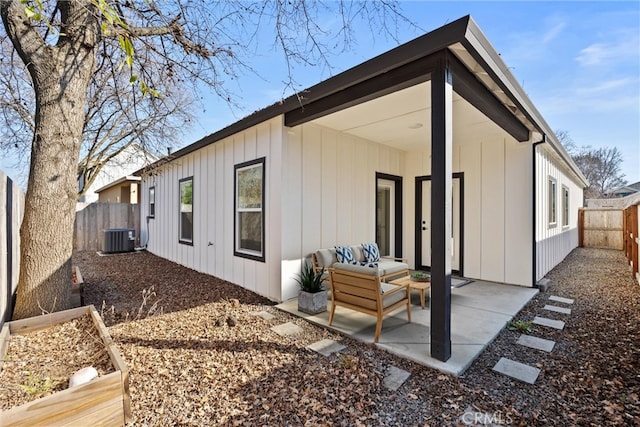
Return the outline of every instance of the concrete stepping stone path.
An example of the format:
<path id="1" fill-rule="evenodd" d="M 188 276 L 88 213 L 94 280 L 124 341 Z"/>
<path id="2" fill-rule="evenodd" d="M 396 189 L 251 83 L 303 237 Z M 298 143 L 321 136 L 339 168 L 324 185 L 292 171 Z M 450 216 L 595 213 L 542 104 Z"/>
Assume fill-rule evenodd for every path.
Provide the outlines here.
<path id="1" fill-rule="evenodd" d="M 252 312 L 251 315 L 263 318 L 265 320 L 269 321 L 274 319 L 275 317 L 274 315 L 268 312 L 263 310 L 264 311 L 260 311 Z"/>
<path id="2" fill-rule="evenodd" d="M 330 356 L 333 352 L 339 352 L 347 347 L 333 340 L 328 339 L 324 339 L 313 343 L 307 346 L 307 348 L 317 352 L 321 354 L 326 357 Z"/>
<path id="3" fill-rule="evenodd" d="M 281 336 L 289 336 L 298 334 L 304 331 L 303 329 L 297 325 L 291 322 L 288 322 L 283 324 L 275 326 L 270 329 L 277 334 Z"/>
<path id="4" fill-rule="evenodd" d="M 556 296 L 550 296 L 548 300 L 553 301 L 568 304 L 572 304 L 574 303 L 574 299 L 567 298 Z"/>
<path id="5" fill-rule="evenodd" d="M 531 348 L 547 352 L 551 352 L 555 345 L 554 341 L 528 335 L 521 335 L 517 341 L 517 344 Z"/>
<path id="6" fill-rule="evenodd" d="M 503 357 L 496 364 L 493 368 L 494 371 L 529 384 L 534 384 L 540 372 L 538 368 L 508 359 Z"/>
<path id="7" fill-rule="evenodd" d="M 543 317 L 540 317 L 536 316 L 533 321 L 532 323 L 543 326 L 549 327 L 560 330 L 564 329 L 565 323 L 565 322 L 559 320 L 555 320 Z"/>
<path id="8" fill-rule="evenodd" d="M 546 305 L 542 308 L 544 309 L 555 312 L 565 314 L 571 314 L 571 309 L 567 308 L 550 305 Z"/>
<path id="9" fill-rule="evenodd" d="M 387 374 L 383 380 L 383 386 L 393 391 L 397 391 L 408 378 L 410 377 L 410 373 L 394 366 L 390 366 L 388 369 Z"/>

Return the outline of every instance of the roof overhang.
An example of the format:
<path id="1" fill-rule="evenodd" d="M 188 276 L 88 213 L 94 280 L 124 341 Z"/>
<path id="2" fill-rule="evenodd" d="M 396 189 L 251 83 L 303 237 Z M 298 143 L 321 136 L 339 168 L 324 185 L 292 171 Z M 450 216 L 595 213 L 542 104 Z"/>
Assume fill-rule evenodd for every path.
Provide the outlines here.
<path id="1" fill-rule="evenodd" d="M 139 176 L 124 176 L 100 188 L 94 192 L 99 193 L 106 190 L 120 185 L 124 183 L 131 183 L 135 182 L 136 183 L 141 181 L 141 177 Z"/>
<path id="2" fill-rule="evenodd" d="M 577 178 L 586 187 L 586 179 L 528 97 L 500 56 L 470 16 L 466 16 L 378 56 L 253 114 L 172 154 L 170 159 L 164 158 L 154 164 L 151 168 L 185 155 L 282 114 L 286 126 L 296 126 L 430 80 L 432 72 L 444 62 L 449 66 L 454 76 L 453 85 L 456 92 L 518 141 L 531 143 L 546 141 L 568 165 Z M 150 168 L 145 168 L 135 173 L 140 175 Z"/>

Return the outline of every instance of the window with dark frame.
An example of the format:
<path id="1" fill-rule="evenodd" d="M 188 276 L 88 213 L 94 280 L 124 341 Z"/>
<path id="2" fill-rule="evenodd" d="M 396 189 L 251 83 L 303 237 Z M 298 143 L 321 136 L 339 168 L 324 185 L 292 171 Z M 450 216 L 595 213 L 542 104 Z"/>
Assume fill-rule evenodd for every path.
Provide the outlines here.
<path id="1" fill-rule="evenodd" d="M 179 222 L 179 243 L 193 244 L 193 177 L 192 177 L 179 180 L 180 209 Z"/>
<path id="2" fill-rule="evenodd" d="M 548 185 L 548 221 L 550 227 L 557 225 L 557 187 L 556 180 L 552 178 L 549 178 Z"/>
<path id="3" fill-rule="evenodd" d="M 569 189 L 563 185 L 562 190 L 562 206 L 563 214 L 562 223 L 563 227 L 569 226 L 569 207 L 570 203 L 569 194 Z"/>
<path id="4" fill-rule="evenodd" d="M 149 190 L 149 217 L 155 217 L 155 187 L 150 187 Z"/>
<path id="5" fill-rule="evenodd" d="M 239 164 L 234 167 L 235 171 L 235 248 L 234 255 L 260 261 L 265 261 L 264 244 L 265 231 L 264 222 L 265 158 L 261 158 L 252 161 Z"/>

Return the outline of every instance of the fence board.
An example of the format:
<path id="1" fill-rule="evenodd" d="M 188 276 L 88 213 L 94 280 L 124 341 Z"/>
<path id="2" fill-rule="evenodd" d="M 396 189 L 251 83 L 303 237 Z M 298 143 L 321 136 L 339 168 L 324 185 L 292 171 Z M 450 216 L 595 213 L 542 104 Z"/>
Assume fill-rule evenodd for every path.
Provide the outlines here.
<path id="1" fill-rule="evenodd" d="M 624 217 L 622 209 L 587 208 L 582 210 L 580 215 L 581 223 L 580 229 L 581 231 L 580 241 L 582 246 L 587 247 L 624 250 Z"/>
<path id="2" fill-rule="evenodd" d="M 102 230 L 116 228 L 131 228 L 135 230 L 136 240 L 136 245 L 139 246 L 140 226 L 140 209 L 138 204 L 112 203 L 92 203 L 76 213 L 76 217 L 74 235 L 74 250 L 88 250 L 97 251 L 102 249 L 104 234 Z"/>
<path id="3" fill-rule="evenodd" d="M 13 303 L 19 275 L 20 243 L 20 226 L 22 221 L 24 208 L 24 192 L 9 178 L 0 170 L 0 329 L 5 321 L 9 321 L 13 310 Z"/>

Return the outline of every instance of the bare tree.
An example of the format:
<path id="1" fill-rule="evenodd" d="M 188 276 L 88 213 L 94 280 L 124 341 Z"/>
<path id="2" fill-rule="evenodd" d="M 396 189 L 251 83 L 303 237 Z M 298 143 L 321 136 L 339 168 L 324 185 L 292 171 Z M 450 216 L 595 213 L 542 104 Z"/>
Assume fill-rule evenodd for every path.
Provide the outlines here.
<path id="1" fill-rule="evenodd" d="M 610 191 L 625 184 L 626 184 L 625 176 L 621 171 L 621 167 L 623 160 L 622 154 L 616 147 L 610 148 L 594 148 L 590 146 L 584 146 L 578 147 L 571 137 L 568 131 L 564 130 L 557 130 L 556 134 L 560 141 L 565 147 L 587 179 L 590 185 L 585 191 L 584 198 L 602 198 L 607 197 Z"/>
<path id="2" fill-rule="evenodd" d="M 232 103 L 231 97 L 226 88 L 226 79 L 234 79 L 238 70 L 251 68 L 249 63 L 259 28 L 272 25 L 274 45 L 280 47 L 291 69 L 285 86 L 296 87 L 292 65 L 298 62 L 328 64 L 328 53 L 342 50 L 351 40 L 353 22 L 362 18 L 371 28 L 373 34 L 386 33 L 393 36 L 395 27 L 405 21 L 394 2 L 341 1 L 337 2 L 311 2 L 278 0 L 255 2 L 209 2 L 205 0 L 177 0 L 157 3 L 144 0 L 79 0 L 39 1 L 3 0 L 0 4 L 0 14 L 8 38 L 28 71 L 35 101 L 30 158 L 30 169 L 21 234 L 21 265 L 14 318 L 21 318 L 68 307 L 75 200 L 77 196 L 76 180 L 86 121 L 86 113 L 92 80 L 98 67 L 104 66 L 113 71 L 110 83 L 117 94 L 132 90 L 132 85 L 142 95 L 160 97 L 172 94 L 171 89 L 188 83 L 196 90 L 204 84 Z M 140 102 L 113 108 L 113 113 L 134 114 L 142 109 Z M 107 65 L 103 63 L 104 54 L 113 57 L 112 43 L 118 43 L 120 55 Z M 328 12 L 333 13 L 333 29 L 324 26 Z M 121 83 L 120 72 L 127 72 L 127 85 Z M 105 106 L 97 106 L 96 111 L 103 111 Z"/>

